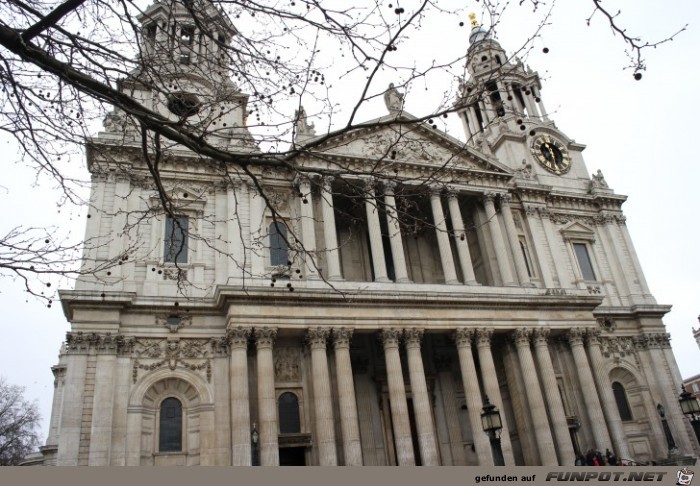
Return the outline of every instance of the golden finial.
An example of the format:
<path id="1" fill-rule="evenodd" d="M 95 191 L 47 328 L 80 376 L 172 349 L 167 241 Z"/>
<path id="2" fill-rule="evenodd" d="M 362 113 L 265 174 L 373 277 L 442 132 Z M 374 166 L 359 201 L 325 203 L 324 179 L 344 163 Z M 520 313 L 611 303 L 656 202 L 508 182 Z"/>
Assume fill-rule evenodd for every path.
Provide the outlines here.
<path id="1" fill-rule="evenodd" d="M 472 12 L 473 13 L 469 13 L 468 15 L 470 19 L 471 27 L 474 28 L 479 27 L 479 24 L 476 18 L 476 14 Z"/>

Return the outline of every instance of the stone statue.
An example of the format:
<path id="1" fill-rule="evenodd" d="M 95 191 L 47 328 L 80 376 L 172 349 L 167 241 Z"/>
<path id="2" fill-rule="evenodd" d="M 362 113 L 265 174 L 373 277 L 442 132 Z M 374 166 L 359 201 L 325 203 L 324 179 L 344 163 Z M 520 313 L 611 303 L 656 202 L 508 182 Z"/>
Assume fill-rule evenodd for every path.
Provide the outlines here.
<path id="1" fill-rule="evenodd" d="M 306 136 L 315 136 L 315 126 L 313 123 L 309 124 L 307 120 L 307 116 L 304 107 L 300 106 L 298 110 L 296 111 L 294 117 L 295 131 L 297 138 L 299 135 Z"/>
<path id="2" fill-rule="evenodd" d="M 390 83 L 389 88 L 385 91 L 384 96 L 384 100 L 387 108 L 390 114 L 397 114 L 402 111 L 403 107 L 403 103 L 404 95 L 398 91 L 395 87 L 393 83 Z"/>
<path id="3" fill-rule="evenodd" d="M 591 187 L 592 189 L 607 188 L 608 188 L 608 185 L 604 178 L 604 177 L 600 169 L 599 168 L 596 174 L 592 174 Z"/>

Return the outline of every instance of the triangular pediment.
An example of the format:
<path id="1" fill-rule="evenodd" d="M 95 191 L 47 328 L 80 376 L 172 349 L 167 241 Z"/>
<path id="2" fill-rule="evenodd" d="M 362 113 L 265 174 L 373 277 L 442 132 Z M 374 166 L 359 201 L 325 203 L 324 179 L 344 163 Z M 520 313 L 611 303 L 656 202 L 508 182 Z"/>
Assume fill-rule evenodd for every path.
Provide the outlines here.
<path id="1" fill-rule="evenodd" d="M 460 141 L 406 115 L 399 118 L 387 117 L 363 123 L 360 128 L 333 136 L 323 136 L 327 140 L 317 145 L 313 143 L 321 137 L 306 141 L 312 148 L 310 152 L 325 156 L 349 157 L 355 159 L 365 160 L 374 166 L 378 162 L 388 164 L 407 165 L 442 168 L 455 170 L 489 172 L 508 176 L 512 172 L 494 159 L 479 152 Z"/>
<path id="2" fill-rule="evenodd" d="M 594 229 L 582 223 L 575 221 L 566 226 L 560 230 L 565 239 L 595 240 L 595 233 Z"/>

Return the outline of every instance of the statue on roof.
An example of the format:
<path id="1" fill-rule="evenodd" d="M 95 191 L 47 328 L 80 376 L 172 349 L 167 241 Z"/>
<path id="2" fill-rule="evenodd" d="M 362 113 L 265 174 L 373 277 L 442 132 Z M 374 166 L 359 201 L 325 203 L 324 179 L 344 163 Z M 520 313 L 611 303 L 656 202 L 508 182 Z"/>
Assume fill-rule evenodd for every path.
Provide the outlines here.
<path id="1" fill-rule="evenodd" d="M 395 115 L 401 112 L 403 108 L 404 94 L 400 93 L 395 87 L 393 83 L 389 83 L 389 88 L 385 91 L 384 96 L 384 100 L 389 113 Z"/>

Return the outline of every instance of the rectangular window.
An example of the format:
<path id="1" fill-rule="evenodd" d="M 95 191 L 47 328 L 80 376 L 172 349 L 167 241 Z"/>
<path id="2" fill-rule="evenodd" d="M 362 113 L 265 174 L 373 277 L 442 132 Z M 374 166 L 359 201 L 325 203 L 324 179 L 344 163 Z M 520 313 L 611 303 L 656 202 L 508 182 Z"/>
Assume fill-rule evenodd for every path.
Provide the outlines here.
<path id="1" fill-rule="evenodd" d="M 595 281 L 596 277 L 593 268 L 592 262 L 589 255 L 586 243 L 573 243 L 574 250 L 583 279 L 589 281 Z"/>
<path id="2" fill-rule="evenodd" d="M 164 247 L 164 261 L 170 263 L 187 263 L 188 259 L 187 255 L 188 251 L 187 239 L 188 235 L 189 218 L 186 216 L 178 216 L 174 217 L 167 216 L 165 224 Z"/>

